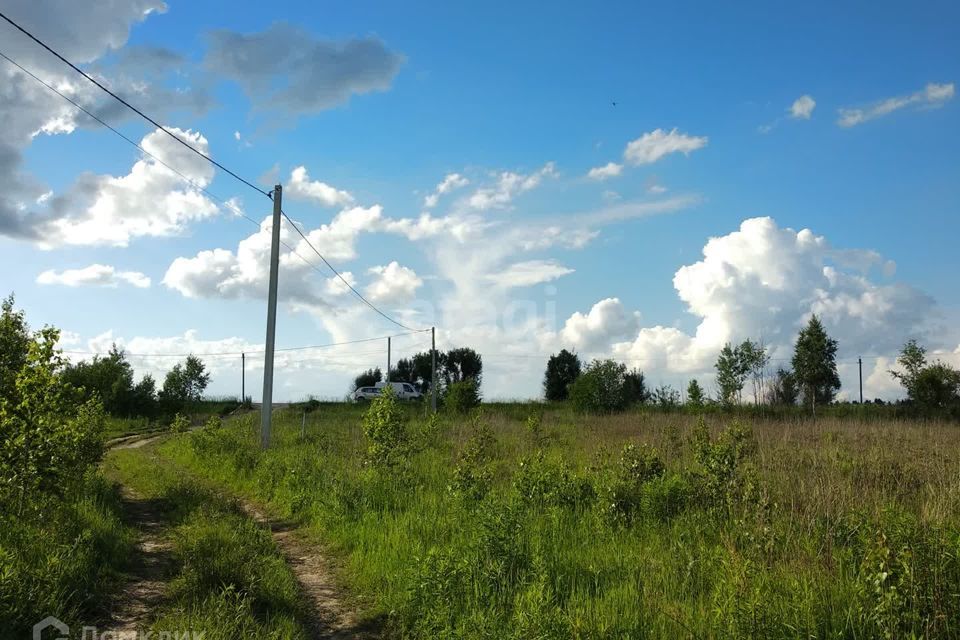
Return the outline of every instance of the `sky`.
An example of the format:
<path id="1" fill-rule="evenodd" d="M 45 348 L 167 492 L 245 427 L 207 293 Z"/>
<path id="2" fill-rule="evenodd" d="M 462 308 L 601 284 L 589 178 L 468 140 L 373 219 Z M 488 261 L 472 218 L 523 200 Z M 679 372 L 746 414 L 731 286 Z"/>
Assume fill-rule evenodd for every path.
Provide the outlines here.
<path id="1" fill-rule="evenodd" d="M 723 343 L 754 339 L 769 345 L 773 367 L 788 366 L 796 332 L 816 313 L 837 341 L 843 398 L 858 398 L 858 358 L 863 360 L 864 396 L 894 399 L 903 393 L 888 373 L 903 342 L 916 337 L 939 359 L 960 365 L 960 256 L 960 114 L 955 88 L 960 75 L 959 5 L 950 2 L 662 3 L 422 3 L 211 2 L 0 0 L 1 11 L 164 126 L 162 130 L 137 117 L 6 23 L 0 24 L 0 51 L 142 147 L 131 145 L 4 59 L 0 65 L 0 293 L 14 293 L 32 325 L 61 328 L 61 347 L 75 361 L 122 346 L 138 372 L 159 378 L 186 353 L 201 354 L 213 376 L 209 394 L 239 395 L 242 351 L 246 353 L 246 393 L 260 399 L 272 202 L 178 143 L 190 144 L 265 192 L 281 184 L 284 210 L 309 239 L 282 223 L 275 400 L 344 397 L 359 370 L 386 365 L 386 336 L 392 335 L 393 360 L 427 349 L 435 326 L 438 349 L 472 346 L 484 359 L 483 394 L 488 398 L 538 398 L 548 355 L 567 347 L 587 359 L 611 357 L 644 371 L 649 384 L 684 388 L 691 378 L 715 390 L 713 365 Z M 324 266 L 312 244 L 358 292 L 396 323 L 374 312 Z"/>

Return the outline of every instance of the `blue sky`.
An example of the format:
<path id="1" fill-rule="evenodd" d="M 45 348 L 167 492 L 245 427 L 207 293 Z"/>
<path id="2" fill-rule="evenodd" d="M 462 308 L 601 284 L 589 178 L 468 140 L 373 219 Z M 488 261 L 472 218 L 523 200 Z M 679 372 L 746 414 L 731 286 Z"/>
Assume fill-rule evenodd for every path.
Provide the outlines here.
<path id="1" fill-rule="evenodd" d="M 683 386 L 691 376 L 709 384 L 715 353 L 726 339 L 762 338 L 784 359 L 796 329 L 812 311 L 823 314 L 846 359 L 869 354 L 868 394 L 895 396 L 887 359 L 907 337 L 918 336 L 948 359 L 959 357 L 956 237 L 960 237 L 960 123 L 954 85 L 960 75 L 960 46 L 951 30 L 960 16 L 955 3 L 812 3 L 774 6 L 769 3 L 553 4 L 548 11 L 535 3 L 355 3 L 333 9 L 312 3 L 185 3 L 138 0 L 104 18 L 88 7 L 2 0 L 2 10 L 186 137 L 242 176 L 285 184 L 285 210 L 309 230 L 340 224 L 314 236 L 320 250 L 407 325 L 438 326 L 441 347 L 468 344 L 488 354 L 485 386 L 489 397 L 536 395 L 544 362 L 536 357 L 566 347 L 639 365 L 653 381 Z M 70 333 L 63 348 L 88 353 L 116 341 L 132 352 L 169 353 L 255 349 L 263 337 L 262 253 L 238 251 L 266 235 L 154 164 L 152 181 L 114 183 L 150 160 L 2 62 L 1 111 L 18 131 L 0 144 L 5 198 L 0 207 L 0 269 L 34 325 L 51 323 Z M 163 135 L 119 109 L 20 35 L 3 26 L 0 50 L 63 90 L 224 199 L 237 198 L 244 213 L 259 222 L 269 213 L 269 200 L 178 152 Z M 284 273 L 277 346 L 316 344 L 383 335 L 398 331 L 302 264 Z M 279 368 L 278 396 L 343 395 L 352 371 L 384 361 L 374 346 L 309 351 L 312 360 L 285 360 Z M 211 358 L 215 393 L 234 393 L 239 372 L 233 358 Z M 160 375 L 173 359 L 135 359 L 139 370 Z M 429 208 L 424 201 L 452 173 L 456 185 Z M 401 353 L 426 345 L 418 335 L 397 340 Z M 610 162 L 619 174 L 600 181 L 588 173 Z M 184 206 L 160 205 L 170 192 L 186 193 Z M 409 231 L 426 211 L 431 230 Z M 248 390 L 259 383 L 256 363 L 249 371 Z M 298 166 L 309 177 L 291 187 Z M 535 309 L 518 321 L 512 309 Z M 321 197 L 321 185 L 342 198 Z"/>

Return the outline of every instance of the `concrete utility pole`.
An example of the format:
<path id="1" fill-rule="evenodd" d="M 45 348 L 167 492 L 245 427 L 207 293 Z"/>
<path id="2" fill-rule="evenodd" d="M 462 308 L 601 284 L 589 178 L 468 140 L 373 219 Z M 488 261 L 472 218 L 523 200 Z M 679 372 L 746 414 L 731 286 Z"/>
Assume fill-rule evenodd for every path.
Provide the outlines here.
<path id="1" fill-rule="evenodd" d="M 282 186 L 278 184 L 273 191 L 273 210 L 268 301 L 262 403 L 261 401 L 261 445 L 265 450 L 270 444 L 272 412 L 272 399 L 274 364 L 274 353 L 276 326 L 276 317 L 281 217 Z"/>
<path id="2" fill-rule="evenodd" d="M 431 348 L 432 368 L 431 393 L 431 403 L 432 411 L 436 414 L 437 406 L 437 387 L 436 360 L 435 329 L 435 327 L 431 327 L 431 340 L 432 344 Z"/>
<path id="3" fill-rule="evenodd" d="M 387 369 L 385 378 L 386 382 L 390 383 L 391 361 L 391 337 L 387 337 Z"/>
<path id="4" fill-rule="evenodd" d="M 860 404 L 863 405 L 863 390 L 862 367 L 862 358 L 858 358 L 859 378 L 859 388 Z"/>
<path id="5" fill-rule="evenodd" d="M 242 353 L 241 356 L 242 363 L 241 372 L 242 383 L 241 404 L 243 404 L 246 398 L 245 393 L 245 353 Z"/>

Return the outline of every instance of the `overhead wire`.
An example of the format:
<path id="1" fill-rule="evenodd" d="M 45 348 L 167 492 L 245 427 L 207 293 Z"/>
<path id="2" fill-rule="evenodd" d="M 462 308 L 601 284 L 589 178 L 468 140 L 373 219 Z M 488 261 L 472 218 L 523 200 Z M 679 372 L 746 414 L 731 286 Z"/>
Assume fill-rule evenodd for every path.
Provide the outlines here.
<path id="1" fill-rule="evenodd" d="M 13 20 L 0 10 L 0 17 L 86 79 L 120 103 L 197 155 L 211 163 L 250 188 L 265 196 L 270 197 L 270 194 L 239 175 L 174 134 L 154 119 L 111 90 L 99 81 L 81 69 L 75 64 Z"/>
<path id="2" fill-rule="evenodd" d="M 171 171 L 192 186 L 225 206 L 228 210 L 261 228 L 261 223 L 248 216 L 235 205 L 219 197 L 163 160 L 83 106 L 2 52 L 0 56 L 42 85 L 68 102 L 94 120 Z M 259 188 L 175 135 L 153 119 L 104 86 L 0 11 L 0 16 L 9 23 L 66 64 L 114 98 L 184 146 L 246 185 L 272 200 L 272 194 Z M 393 324 L 407 330 L 415 330 L 396 320 L 375 306 L 344 278 L 342 274 L 326 259 L 292 220 L 283 211 L 282 215 L 337 278 L 341 281 L 367 306 Z M 322 270 L 304 257 L 285 241 L 281 241 L 282 245 L 312 269 L 325 276 Z"/>

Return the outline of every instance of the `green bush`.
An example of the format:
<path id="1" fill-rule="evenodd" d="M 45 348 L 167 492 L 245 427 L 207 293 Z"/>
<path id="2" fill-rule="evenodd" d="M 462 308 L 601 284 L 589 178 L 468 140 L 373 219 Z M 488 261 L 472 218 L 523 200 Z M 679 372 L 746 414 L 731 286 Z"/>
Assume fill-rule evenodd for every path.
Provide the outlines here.
<path id="1" fill-rule="evenodd" d="M 477 383 L 471 378 L 457 382 L 453 382 L 447 388 L 444 399 L 444 406 L 448 411 L 458 414 L 465 414 L 480 405 L 481 397 Z"/>
<path id="2" fill-rule="evenodd" d="M 627 398 L 624 391 L 627 368 L 621 363 L 617 363 L 612 360 L 594 360 L 569 388 L 569 396 L 575 410 L 580 413 L 593 414 L 613 413 L 625 409 L 627 405 Z"/>
<path id="3" fill-rule="evenodd" d="M 179 413 L 176 413 L 170 425 L 170 431 L 173 433 L 184 433 L 189 431 L 191 424 L 189 418 Z"/>
<path id="4" fill-rule="evenodd" d="M 368 444 L 367 449 L 367 459 L 372 465 L 391 467 L 403 461 L 406 457 L 408 445 L 408 437 L 403 410 L 392 388 L 388 386 L 377 397 L 373 399 L 363 417 L 363 431 Z"/>

